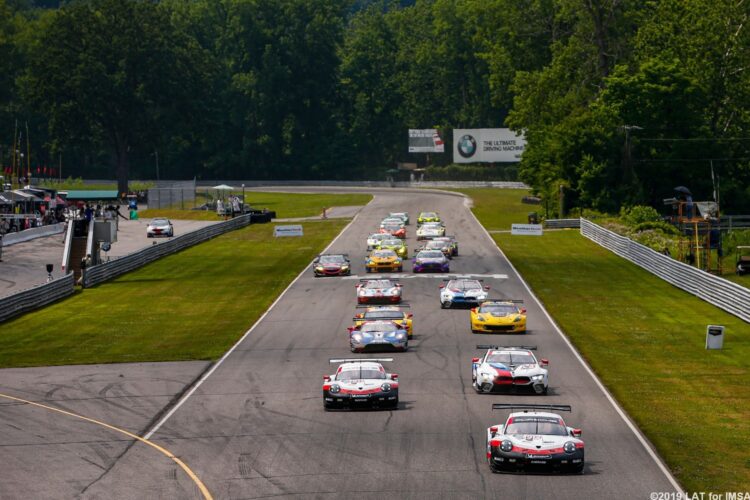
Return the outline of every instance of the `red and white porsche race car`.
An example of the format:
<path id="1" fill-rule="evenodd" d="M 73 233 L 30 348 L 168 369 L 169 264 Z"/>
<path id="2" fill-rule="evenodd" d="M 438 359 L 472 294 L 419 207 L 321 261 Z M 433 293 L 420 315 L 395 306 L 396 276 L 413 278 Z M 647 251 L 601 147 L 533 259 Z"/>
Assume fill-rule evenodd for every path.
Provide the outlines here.
<path id="1" fill-rule="evenodd" d="M 487 459 L 492 472 L 506 472 L 525 471 L 582 473 L 584 469 L 584 442 L 580 439 L 581 430 L 568 427 L 560 416 L 552 411 L 571 411 L 570 405 L 502 404 L 493 404 L 491 409 L 516 411 L 508 416 L 505 424 L 492 426 L 487 429 Z"/>
<path id="2" fill-rule="evenodd" d="M 357 300 L 359 304 L 380 303 L 400 303 L 402 296 L 402 285 L 395 280 L 391 279 L 363 279 L 356 285 L 357 291 Z"/>
<path id="3" fill-rule="evenodd" d="M 323 376 L 323 390 L 324 406 L 325 410 L 340 408 L 377 408 L 398 409 L 398 375 L 386 372 L 380 362 L 390 362 L 393 358 L 373 358 L 371 359 L 331 359 L 329 363 L 342 363 L 334 374 Z"/>

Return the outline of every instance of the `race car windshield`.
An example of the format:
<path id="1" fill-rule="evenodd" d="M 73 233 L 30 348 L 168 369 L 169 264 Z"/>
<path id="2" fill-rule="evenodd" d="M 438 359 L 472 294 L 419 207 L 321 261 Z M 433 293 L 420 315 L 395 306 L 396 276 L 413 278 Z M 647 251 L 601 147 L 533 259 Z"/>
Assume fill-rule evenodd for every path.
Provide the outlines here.
<path id="1" fill-rule="evenodd" d="M 388 280 L 372 280 L 374 281 L 369 281 L 365 284 L 364 288 L 371 289 L 392 288 L 394 286 L 392 282 Z"/>
<path id="2" fill-rule="evenodd" d="M 448 288 L 454 288 L 464 290 L 475 290 L 483 288 L 480 283 L 475 281 L 453 281 L 448 284 Z"/>
<path id="3" fill-rule="evenodd" d="M 361 331 L 370 332 L 392 332 L 401 329 L 393 323 L 389 322 L 383 322 L 379 323 L 365 324 L 361 329 Z"/>
<path id="4" fill-rule="evenodd" d="M 399 319 L 399 320 L 403 319 L 403 314 L 397 311 L 387 311 L 370 311 L 365 313 L 365 319 L 375 320 L 380 319 Z"/>
<path id="5" fill-rule="evenodd" d="M 567 428 L 557 419 L 546 417 L 515 417 L 511 423 L 507 427 L 505 431 L 505 435 L 539 435 L 568 436 Z"/>
<path id="6" fill-rule="evenodd" d="M 360 368 L 358 369 L 349 369 L 342 371 L 337 375 L 336 379 L 340 381 L 349 381 L 367 379 L 377 379 L 382 380 L 386 378 L 386 376 L 384 372 L 374 369 L 364 369 Z"/>
<path id="7" fill-rule="evenodd" d="M 442 252 L 438 251 L 423 251 L 419 253 L 418 258 L 442 258 L 443 256 Z"/>
<path id="8" fill-rule="evenodd" d="M 155 219 L 152 221 L 152 225 L 168 225 L 168 220 L 164 219 Z"/>
<path id="9" fill-rule="evenodd" d="M 428 243 L 427 242 L 426 248 L 431 249 L 441 249 L 445 246 L 443 242 L 436 241 L 432 241 Z"/>
<path id="10" fill-rule="evenodd" d="M 391 250 L 381 250 L 373 253 L 373 256 L 380 258 L 384 258 L 395 257 L 395 253 Z"/>
<path id="11" fill-rule="evenodd" d="M 384 227 L 384 229 L 386 229 L 390 231 L 396 231 L 402 228 L 401 227 L 401 226 L 397 224 L 385 224 Z"/>
<path id="12" fill-rule="evenodd" d="M 319 262 L 322 264 L 340 264 L 345 262 L 345 260 L 343 256 L 337 255 L 329 255 L 327 256 L 321 256 Z"/>
<path id="13" fill-rule="evenodd" d="M 516 307 L 512 305 L 492 304 L 494 305 L 487 305 L 481 306 L 479 311 L 480 313 L 491 314 L 498 316 L 505 316 L 517 313 L 518 311 Z"/>
<path id="14" fill-rule="evenodd" d="M 535 360 L 533 356 L 527 353 L 522 353 L 496 352 L 492 352 L 487 358 L 486 362 L 491 363 L 498 363 L 515 366 L 527 364 L 535 364 Z"/>
<path id="15" fill-rule="evenodd" d="M 401 246 L 403 244 L 401 240 L 397 239 L 394 239 L 390 240 L 384 240 L 383 243 L 384 245 Z"/>
<path id="16" fill-rule="evenodd" d="M 424 218 L 432 218 L 437 217 L 437 214 L 432 212 L 426 212 L 422 214 L 423 219 Z"/>

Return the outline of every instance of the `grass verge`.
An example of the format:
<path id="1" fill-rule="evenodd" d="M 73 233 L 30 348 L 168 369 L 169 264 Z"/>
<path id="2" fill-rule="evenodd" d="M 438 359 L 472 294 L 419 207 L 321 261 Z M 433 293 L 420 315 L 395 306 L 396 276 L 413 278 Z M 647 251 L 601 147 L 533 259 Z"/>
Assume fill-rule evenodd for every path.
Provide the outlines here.
<path id="1" fill-rule="evenodd" d="M 273 225 L 253 225 L 221 236 L 150 264 L 138 270 L 35 312 L 27 314 L 3 324 L 0 336 L 0 368 L 11 367 L 101 363 L 217 359 L 254 323 L 291 281 L 347 224 L 348 220 L 303 222 L 304 238 L 273 238 Z"/>
<path id="2" fill-rule="evenodd" d="M 271 211 L 275 211 L 278 218 L 315 217 L 321 214 L 324 207 L 343 206 L 364 206 L 373 198 L 368 194 L 287 193 L 264 192 L 246 190 L 245 194 L 248 204 L 257 209 L 266 208 Z M 139 212 L 139 216 L 144 218 L 157 217 L 168 217 L 172 219 L 211 220 L 218 220 L 215 211 L 207 211 L 173 208 L 171 209 L 149 209 Z M 200 204 L 205 202 L 205 195 L 201 193 L 199 188 L 197 195 Z M 241 195 L 242 191 L 236 191 L 232 194 Z"/>
<path id="3" fill-rule="evenodd" d="M 652 442 L 682 485 L 692 492 L 745 491 L 750 483 L 750 462 L 747 451 L 750 440 L 750 335 L 748 324 L 678 289 L 584 238 L 575 230 L 545 232 L 543 237 L 522 237 L 500 232 L 492 235 L 600 378 Z M 477 216 L 487 228 L 506 229 L 509 221 L 528 211 L 525 205 L 508 206 L 508 197 L 521 199 L 517 192 L 495 194 L 479 193 L 475 198 Z M 704 345 L 706 324 L 724 324 L 727 328 L 724 351 L 706 351 Z M 473 190 L 462 190 L 474 198 Z"/>

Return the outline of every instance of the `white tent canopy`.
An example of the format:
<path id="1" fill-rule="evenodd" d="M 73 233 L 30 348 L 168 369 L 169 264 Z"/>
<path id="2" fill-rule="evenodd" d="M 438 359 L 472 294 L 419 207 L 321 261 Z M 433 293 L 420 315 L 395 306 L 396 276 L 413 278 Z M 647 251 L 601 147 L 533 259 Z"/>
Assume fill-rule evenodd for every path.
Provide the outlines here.
<path id="1" fill-rule="evenodd" d="M 224 184 L 223 184 L 212 187 L 211 189 L 218 190 L 227 191 L 231 191 L 235 189 L 234 187 Z"/>

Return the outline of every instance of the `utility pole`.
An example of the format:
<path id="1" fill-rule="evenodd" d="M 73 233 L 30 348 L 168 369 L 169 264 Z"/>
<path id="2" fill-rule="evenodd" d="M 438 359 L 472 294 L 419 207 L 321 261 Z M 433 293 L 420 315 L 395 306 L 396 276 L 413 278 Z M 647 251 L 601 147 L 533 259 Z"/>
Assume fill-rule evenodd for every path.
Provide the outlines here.
<path id="1" fill-rule="evenodd" d="M 158 150 L 155 149 L 154 153 L 155 157 L 156 171 L 156 177 L 157 183 L 160 179 L 159 168 L 159 161 Z"/>

